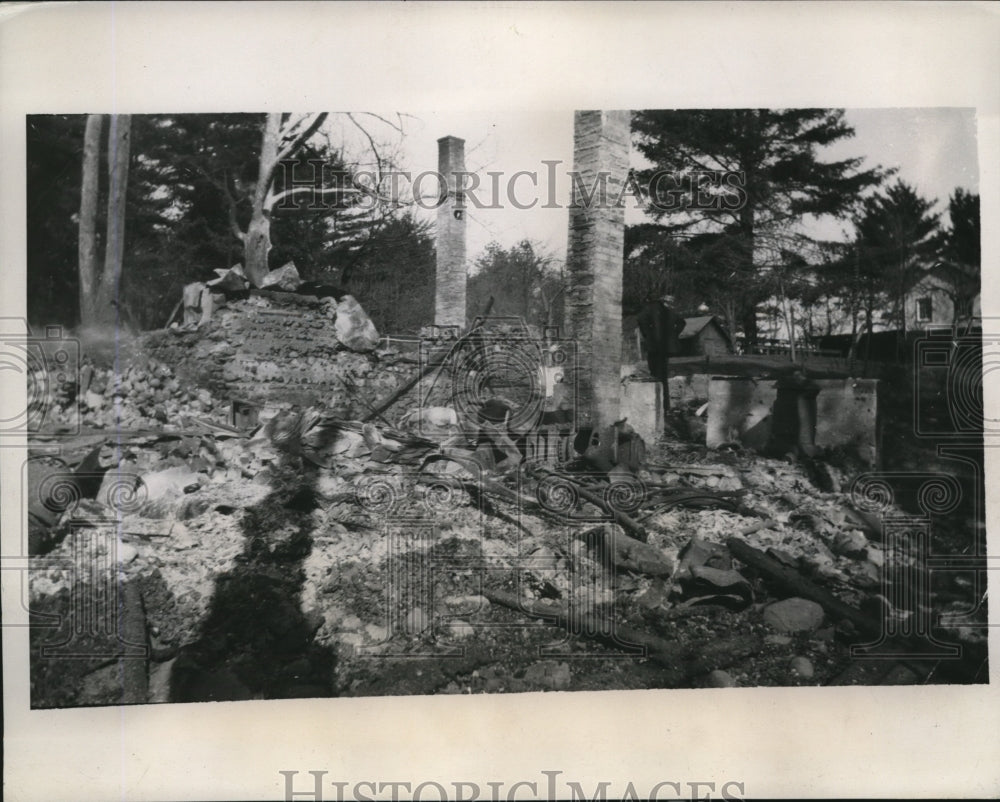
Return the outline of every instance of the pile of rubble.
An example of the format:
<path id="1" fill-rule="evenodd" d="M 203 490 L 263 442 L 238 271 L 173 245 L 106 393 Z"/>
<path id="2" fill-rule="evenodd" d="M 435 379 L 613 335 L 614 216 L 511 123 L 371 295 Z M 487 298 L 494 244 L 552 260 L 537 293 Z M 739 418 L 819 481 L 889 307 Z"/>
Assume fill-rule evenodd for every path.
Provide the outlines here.
<path id="1" fill-rule="evenodd" d="M 976 589 L 963 575 L 931 574 L 916 556 L 888 548 L 880 517 L 848 492 L 849 481 L 829 465 L 819 488 L 808 463 L 764 458 L 739 446 L 712 452 L 700 445 L 643 441 L 624 420 L 596 431 L 575 432 L 552 398 L 525 424 L 513 400 L 497 395 L 462 404 L 415 407 L 412 389 L 422 376 L 434 378 L 445 363 L 440 359 L 393 374 L 384 355 L 331 347 L 326 363 L 365 365 L 342 393 L 308 405 L 262 396 L 252 420 L 236 421 L 214 391 L 187 379 L 204 366 L 203 345 L 222 354 L 250 305 L 269 312 L 287 301 L 254 295 L 215 310 L 207 326 L 156 336 L 192 354 L 168 368 L 157 357 L 139 356 L 120 374 L 85 369 L 79 391 L 89 431 L 72 438 L 36 438 L 28 468 L 30 553 L 38 555 L 29 580 L 32 609 L 62 622 L 54 629 L 33 628 L 33 649 L 80 640 L 71 612 L 77 598 L 93 593 L 130 622 L 131 646 L 145 646 L 144 660 L 107 658 L 124 648 L 116 626 L 86 636 L 101 658 L 31 662 L 35 706 L 418 693 L 625 688 L 984 680 L 985 644 L 974 626 L 953 626 L 945 635 L 966 647 L 960 661 L 851 660 L 851 645 L 881 639 L 888 622 L 977 607 Z M 931 591 L 907 598 L 897 582 L 905 575 Z M 912 637 L 899 627 L 884 643 L 905 652 Z M 118 599 L 97 592 L 110 584 L 122 589 Z M 561 443 L 554 451 L 538 447 L 546 436 Z M 297 311 L 292 327 L 313 319 Z M 372 396 L 358 394 L 362 377 Z"/>
<path id="2" fill-rule="evenodd" d="M 206 388 L 193 386 L 182 382 L 171 367 L 153 358 L 135 361 L 120 372 L 86 363 L 81 367 L 75 399 L 70 398 L 68 403 L 60 404 L 50 422 L 58 426 L 104 429 L 183 428 L 199 420 L 208 420 L 225 424 L 229 418 L 229 409 Z"/>
<path id="3" fill-rule="evenodd" d="M 894 608 L 883 583 L 887 561 L 879 521 L 842 494 L 817 492 L 799 466 L 736 451 L 713 463 L 702 448 L 654 446 L 649 455 L 623 424 L 608 430 L 562 466 L 529 463 L 497 438 L 498 425 L 484 417 L 478 427 L 456 426 L 458 414 L 409 415 L 410 431 L 335 418 L 327 410 L 283 408 L 248 432 L 211 431 L 141 435 L 92 447 L 74 467 L 47 468 L 79 475 L 72 498 L 49 524 L 49 567 L 72 563 L 82 536 L 92 544 L 88 557 L 138 590 L 151 649 L 147 682 L 133 699 L 124 699 L 118 665 L 40 661 L 34 680 L 39 704 L 98 703 L 609 687 L 672 687 L 879 681 L 852 673 L 849 644 L 875 636 L 886 616 L 915 616 L 923 611 Z M 52 612 L 78 589 L 73 569 L 50 567 L 31 574 L 32 608 Z M 498 444 L 508 462 L 484 459 L 484 444 Z M 385 662 L 391 656 L 425 656 L 426 660 Z M 72 701 L 60 696 L 68 686 L 80 689 Z M 917 681 L 918 674 L 896 675 L 892 681 Z M 84 482 L 96 464 L 100 481 Z M 873 661 L 868 667 L 886 669 L 896 663 Z M 958 586 L 939 589 L 953 599 Z M 39 645 L 53 633 L 35 633 Z"/>

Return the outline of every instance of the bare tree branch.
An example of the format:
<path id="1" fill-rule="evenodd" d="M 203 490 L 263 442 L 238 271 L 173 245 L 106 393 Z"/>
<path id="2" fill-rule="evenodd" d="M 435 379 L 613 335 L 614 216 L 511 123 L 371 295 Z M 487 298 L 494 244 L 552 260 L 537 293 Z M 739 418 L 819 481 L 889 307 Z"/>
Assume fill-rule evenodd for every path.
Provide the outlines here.
<path id="1" fill-rule="evenodd" d="M 384 123 L 395 130 L 400 134 L 403 134 L 402 122 L 394 123 L 375 113 L 371 112 L 360 112 L 360 113 L 374 118 Z M 350 113 L 346 115 L 354 121 Z M 397 117 L 402 117 L 397 112 Z"/>
<path id="2" fill-rule="evenodd" d="M 328 112 L 323 112 L 316 115 L 313 121 L 287 145 L 278 152 L 276 161 L 280 162 L 288 158 L 298 150 L 322 125 L 328 116 Z"/>
<path id="3" fill-rule="evenodd" d="M 269 197 L 269 201 L 272 205 L 280 202 L 299 193 L 308 193 L 312 195 L 320 195 L 338 193 L 345 195 L 359 196 L 363 194 L 371 194 L 368 190 L 354 187 L 324 187 L 300 186 L 288 189 L 278 193 L 274 193 Z"/>
<path id="4" fill-rule="evenodd" d="M 298 134 L 305 122 L 310 119 L 311 114 L 304 114 L 296 120 L 287 124 L 283 118 L 282 123 L 281 144 L 291 142 Z"/>
<path id="5" fill-rule="evenodd" d="M 349 111 L 346 115 L 351 122 L 362 132 L 368 141 L 376 161 L 377 178 L 380 184 L 383 171 L 382 166 L 382 161 L 379 149 L 376 145 L 371 135 L 355 118 Z"/>

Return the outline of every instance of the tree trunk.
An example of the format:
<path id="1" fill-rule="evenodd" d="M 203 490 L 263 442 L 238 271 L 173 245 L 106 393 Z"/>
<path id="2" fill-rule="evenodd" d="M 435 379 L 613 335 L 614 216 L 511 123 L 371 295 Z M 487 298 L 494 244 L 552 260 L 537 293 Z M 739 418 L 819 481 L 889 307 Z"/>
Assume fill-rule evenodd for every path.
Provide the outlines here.
<path id="1" fill-rule="evenodd" d="M 741 238 L 742 254 L 743 285 L 745 289 L 742 317 L 746 351 L 751 354 L 757 343 L 759 334 L 756 314 L 758 298 L 754 255 L 755 241 L 755 198 L 752 191 L 755 179 L 753 168 L 757 161 L 749 145 L 745 143 L 740 158 L 740 168 L 744 171 L 746 185 L 750 190 L 740 211 L 739 226 Z M 756 133 L 758 124 L 757 113 L 753 110 L 746 110 L 743 115 L 747 134 Z M 756 142 L 756 136 L 748 138 Z"/>
<path id="2" fill-rule="evenodd" d="M 745 353 L 750 354 L 756 346 L 758 341 L 758 336 L 757 313 L 756 306 L 748 303 L 744 308 L 741 318 L 742 326 L 744 333 L 744 345 Z"/>
<path id="3" fill-rule="evenodd" d="M 905 350 L 907 334 L 906 307 L 905 303 L 906 293 L 906 263 L 908 260 L 908 255 L 904 250 L 904 255 L 901 260 L 900 271 L 900 282 L 898 302 L 898 310 L 900 325 L 896 340 L 896 361 L 899 362 L 903 358 Z"/>
<path id="4" fill-rule="evenodd" d="M 97 244 L 97 213 L 99 193 L 100 140 L 103 122 L 103 115 L 93 114 L 87 116 L 83 148 L 82 184 L 79 220 L 78 252 L 80 323 L 84 326 L 94 323 L 94 297 L 98 281 L 96 256 Z"/>
<path id="5" fill-rule="evenodd" d="M 737 329 L 737 314 L 735 304 L 731 298 L 727 298 L 722 304 L 722 309 L 730 335 L 735 340 Z"/>
<path id="6" fill-rule="evenodd" d="M 855 300 L 851 299 L 851 321 L 852 325 L 851 332 L 851 343 L 848 355 L 848 360 L 852 365 L 857 356 L 857 349 L 860 341 L 861 333 L 858 323 L 858 306 Z"/>
<path id="7" fill-rule="evenodd" d="M 873 333 L 874 298 L 869 294 L 866 310 L 866 335 L 864 375 L 867 377 L 869 372 Z"/>
<path id="8" fill-rule="evenodd" d="M 111 115 L 108 137 L 108 161 L 109 181 L 104 268 L 100 283 L 100 291 L 95 299 L 94 322 L 112 325 L 119 324 L 118 306 L 124 247 L 124 235 L 126 212 L 126 197 L 130 155 L 131 115 Z"/>
<path id="9" fill-rule="evenodd" d="M 247 277 L 255 287 L 260 287 L 263 280 L 269 271 L 268 256 L 271 249 L 270 231 L 271 211 L 268 201 L 271 182 L 278 158 L 278 149 L 281 121 L 281 113 L 267 114 L 263 134 L 259 164 L 258 177 L 252 200 L 251 218 L 244 240 L 244 258 Z"/>
<path id="10" fill-rule="evenodd" d="M 270 230 L 270 215 L 262 210 L 255 209 L 246 233 L 244 245 L 244 258 L 247 269 L 247 276 L 255 287 L 260 287 L 263 280 L 269 272 L 268 257 L 271 249 Z"/>
<path id="11" fill-rule="evenodd" d="M 785 289 L 784 282 L 780 282 L 779 289 L 781 295 L 782 309 L 786 322 L 786 327 L 789 338 L 789 351 L 790 361 L 794 363 L 796 360 L 796 345 L 794 323 L 792 312 Z"/>

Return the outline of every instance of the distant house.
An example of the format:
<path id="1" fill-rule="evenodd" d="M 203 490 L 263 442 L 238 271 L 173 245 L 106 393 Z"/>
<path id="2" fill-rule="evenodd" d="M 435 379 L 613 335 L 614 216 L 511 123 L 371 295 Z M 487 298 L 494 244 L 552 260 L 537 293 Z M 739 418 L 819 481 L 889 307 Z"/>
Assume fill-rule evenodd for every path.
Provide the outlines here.
<path id="1" fill-rule="evenodd" d="M 916 331 L 951 327 L 955 323 L 959 323 L 980 317 L 980 295 L 965 276 L 944 264 L 939 264 L 926 270 L 907 292 L 905 300 L 906 331 Z M 956 278 L 960 283 L 956 287 Z"/>
<path id="2" fill-rule="evenodd" d="M 685 326 L 680 335 L 681 353 L 677 356 L 710 356 L 732 354 L 734 350 L 732 339 L 717 317 L 709 315 L 684 318 Z M 639 329 L 634 315 L 623 316 L 623 341 L 622 362 L 627 365 L 645 365 L 647 357 L 646 347 Z"/>
<path id="3" fill-rule="evenodd" d="M 734 349 L 732 339 L 717 317 L 709 315 L 685 318 L 685 326 L 680 335 L 681 347 L 683 356 L 720 356 L 733 353 Z"/>
<path id="4" fill-rule="evenodd" d="M 976 328 L 981 325 L 980 277 L 977 269 L 940 261 L 923 269 L 912 279 L 904 296 L 905 329 L 910 334 L 933 330 L 950 329 L 954 325 Z M 836 338 L 850 343 L 856 333 L 866 328 L 864 309 L 856 309 L 857 318 L 852 321 L 847 301 L 835 296 L 824 296 L 807 305 L 797 299 L 784 299 L 774 296 L 760 305 L 758 315 L 758 343 L 774 343 L 788 345 L 788 329 L 785 310 L 791 313 L 795 321 L 797 343 L 814 342 L 827 349 Z M 893 298 L 883 298 L 876 306 L 872 328 L 874 334 L 896 332 L 900 328 Z M 885 342 L 895 342 L 890 338 Z"/>

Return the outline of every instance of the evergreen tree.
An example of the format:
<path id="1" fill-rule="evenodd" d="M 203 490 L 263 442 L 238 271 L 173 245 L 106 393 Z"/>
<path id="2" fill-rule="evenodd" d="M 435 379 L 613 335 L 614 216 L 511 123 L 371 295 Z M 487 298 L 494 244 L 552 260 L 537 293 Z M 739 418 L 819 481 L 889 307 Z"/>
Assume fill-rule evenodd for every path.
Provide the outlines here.
<path id="1" fill-rule="evenodd" d="M 905 310 L 906 295 L 932 265 L 940 244 L 939 216 L 931 211 L 936 201 L 921 198 L 913 187 L 902 181 L 898 181 L 886 190 L 867 199 L 856 222 L 856 246 L 861 266 L 861 274 L 873 289 L 881 289 L 889 302 L 887 321 L 900 332 L 901 341 L 905 340 L 907 324 Z M 871 322 L 869 314 L 869 334 Z"/>
<path id="2" fill-rule="evenodd" d="M 980 196 L 958 187 L 949 199 L 949 213 L 950 223 L 943 233 L 940 242 L 938 266 L 950 283 L 949 294 L 954 304 L 955 322 L 972 315 L 974 298 L 981 293 L 981 235 Z"/>
<path id="3" fill-rule="evenodd" d="M 638 150 L 653 165 L 639 173 L 640 186 L 659 189 L 649 200 L 648 211 L 658 225 L 645 228 L 644 243 L 634 243 L 633 248 L 664 251 L 668 239 L 695 234 L 713 234 L 717 239 L 698 242 L 725 256 L 718 265 L 702 260 L 702 269 L 715 270 L 730 288 L 725 304 L 732 307 L 749 346 L 757 341 L 757 308 L 774 288 L 766 273 L 783 264 L 784 254 L 810 247 L 806 237 L 796 233 L 796 225 L 807 216 L 848 215 L 864 191 L 880 183 L 885 174 L 880 168 L 861 169 L 861 159 L 822 161 L 822 147 L 854 135 L 853 129 L 844 121 L 843 109 L 741 109 L 737 110 L 647 110 L 633 114 L 633 130 Z M 716 181 L 712 176 L 725 174 L 734 178 Z M 720 200 L 713 206 L 705 201 L 715 195 Z"/>

